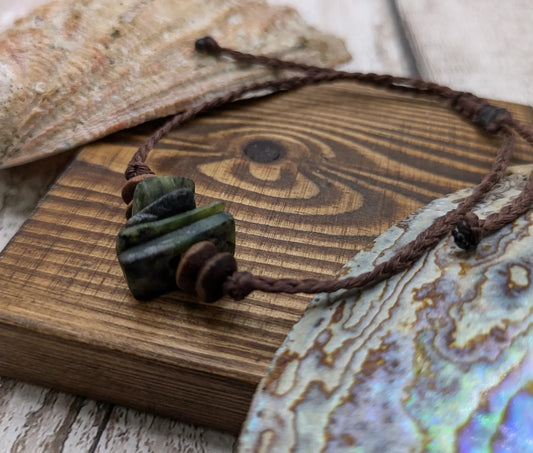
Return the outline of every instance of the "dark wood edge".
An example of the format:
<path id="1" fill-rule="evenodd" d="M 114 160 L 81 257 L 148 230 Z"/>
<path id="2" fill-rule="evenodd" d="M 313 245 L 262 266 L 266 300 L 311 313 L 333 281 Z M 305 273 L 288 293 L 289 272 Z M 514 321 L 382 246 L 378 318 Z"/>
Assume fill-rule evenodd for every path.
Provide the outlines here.
<path id="1" fill-rule="evenodd" d="M 123 352 L 108 350 L 77 341 L 58 338 L 18 326 L 0 322 L 0 350 L 4 352 L 0 356 L 0 368 L 5 377 L 22 380 L 87 397 L 179 419 L 181 421 L 206 426 L 238 435 L 245 418 L 255 389 L 249 382 L 226 378 L 166 364 L 156 363 Z M 177 410 L 175 400 L 180 402 Z"/>

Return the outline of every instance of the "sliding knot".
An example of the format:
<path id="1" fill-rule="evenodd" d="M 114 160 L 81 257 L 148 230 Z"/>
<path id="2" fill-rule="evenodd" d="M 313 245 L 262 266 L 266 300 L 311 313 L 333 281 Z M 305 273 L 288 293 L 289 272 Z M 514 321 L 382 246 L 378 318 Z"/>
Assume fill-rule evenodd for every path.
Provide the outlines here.
<path id="1" fill-rule="evenodd" d="M 475 250 L 481 239 L 482 231 L 482 224 L 479 218 L 476 214 L 469 211 L 457 224 L 452 233 L 457 246 L 467 251 L 471 251 Z"/>
<path id="2" fill-rule="evenodd" d="M 475 123 L 480 126 L 484 129 L 489 132 L 495 132 L 502 128 L 505 124 L 509 124 L 512 122 L 512 118 L 509 112 L 505 108 L 501 108 L 490 104 L 486 104 L 479 109 L 474 120 Z"/>
<path id="3" fill-rule="evenodd" d="M 126 180 L 129 180 L 136 176 L 145 175 L 155 175 L 155 174 L 146 163 L 139 161 L 130 162 L 125 172 L 125 176 Z"/>
<path id="4" fill-rule="evenodd" d="M 207 36 L 196 40 L 195 44 L 195 48 L 197 52 L 206 53 L 210 55 L 217 56 L 221 53 L 222 49 L 216 41 L 211 36 Z"/>
<path id="5" fill-rule="evenodd" d="M 509 112 L 505 109 L 490 104 L 485 100 L 480 98 L 470 93 L 462 92 L 454 96 L 451 102 L 451 107 L 461 115 L 475 124 L 481 127 L 488 132 L 494 133 L 501 129 L 504 125 L 512 123 L 512 118 Z"/>
<path id="6" fill-rule="evenodd" d="M 236 272 L 226 280 L 224 284 L 224 293 L 230 297 L 235 300 L 242 300 L 247 297 L 250 293 L 256 289 L 254 283 L 254 278 L 252 274 L 248 272 Z"/>
<path id="7" fill-rule="evenodd" d="M 451 103 L 451 107 L 465 118 L 473 122 L 475 122 L 478 115 L 478 111 L 484 107 L 487 103 L 487 102 L 470 93 L 464 92 L 460 92 L 452 99 Z"/>

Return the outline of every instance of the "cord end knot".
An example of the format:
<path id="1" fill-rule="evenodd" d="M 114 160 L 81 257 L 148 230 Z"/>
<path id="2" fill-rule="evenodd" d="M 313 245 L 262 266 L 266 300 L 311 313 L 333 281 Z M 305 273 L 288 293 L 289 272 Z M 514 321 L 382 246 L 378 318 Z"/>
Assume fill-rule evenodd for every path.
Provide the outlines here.
<path id="1" fill-rule="evenodd" d="M 216 40 L 209 36 L 207 36 L 196 40 L 195 45 L 195 49 L 197 52 L 204 53 L 215 56 L 217 56 L 221 53 L 222 49 L 216 41 Z"/>
<path id="2" fill-rule="evenodd" d="M 476 249 L 481 239 L 482 228 L 480 218 L 475 214 L 471 212 L 465 215 L 463 219 L 458 222 L 452 233 L 452 235 L 457 246 L 467 251 L 472 251 Z"/>

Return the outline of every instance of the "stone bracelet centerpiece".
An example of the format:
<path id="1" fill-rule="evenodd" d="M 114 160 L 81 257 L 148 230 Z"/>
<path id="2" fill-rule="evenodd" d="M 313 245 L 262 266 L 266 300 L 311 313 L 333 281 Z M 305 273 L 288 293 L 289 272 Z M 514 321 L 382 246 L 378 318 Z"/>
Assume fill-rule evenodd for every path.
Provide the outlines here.
<path id="1" fill-rule="evenodd" d="M 227 267 L 231 273 L 237 268 L 233 256 L 235 248 L 235 223 L 232 215 L 224 211 L 225 205 L 221 200 L 197 208 L 194 197 L 195 184 L 191 179 L 181 177 L 142 175 L 128 181 L 122 192 L 123 200 L 129 204 L 127 216 L 130 216 L 123 230 L 118 234 L 116 246 L 117 255 L 128 285 L 134 297 L 140 300 L 148 300 L 177 288 L 196 294 L 205 302 L 212 302 L 222 296 L 216 291 L 221 285 L 209 285 L 212 279 L 220 278 Z"/>

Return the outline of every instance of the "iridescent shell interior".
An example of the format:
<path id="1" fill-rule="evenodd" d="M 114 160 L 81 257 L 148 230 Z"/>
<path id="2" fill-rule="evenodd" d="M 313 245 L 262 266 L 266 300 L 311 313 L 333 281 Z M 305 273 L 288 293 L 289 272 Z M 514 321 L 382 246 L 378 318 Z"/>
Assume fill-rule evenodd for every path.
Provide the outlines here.
<path id="1" fill-rule="evenodd" d="M 504 451 L 520 452 L 533 451 L 533 225 L 532 210 L 482 241 L 476 252 L 464 252 L 448 237 L 405 272 L 362 292 L 315 297 L 278 352 L 256 395 L 240 440 L 240 452 L 376 452 L 411 451 L 460 452 Z M 343 268 L 342 275 L 355 276 L 388 258 L 441 215 L 453 208 L 470 193 L 468 188 L 433 202 L 380 236 L 370 249 L 362 251 Z M 533 166 L 527 166 L 507 176 L 475 210 L 481 218 L 497 211 L 520 193 Z"/>

